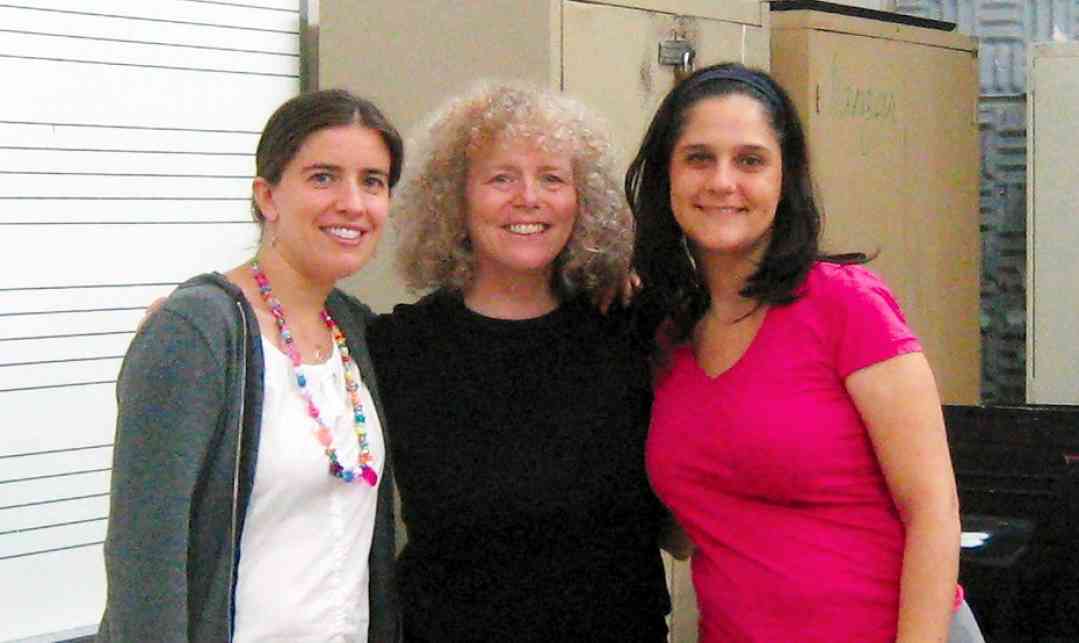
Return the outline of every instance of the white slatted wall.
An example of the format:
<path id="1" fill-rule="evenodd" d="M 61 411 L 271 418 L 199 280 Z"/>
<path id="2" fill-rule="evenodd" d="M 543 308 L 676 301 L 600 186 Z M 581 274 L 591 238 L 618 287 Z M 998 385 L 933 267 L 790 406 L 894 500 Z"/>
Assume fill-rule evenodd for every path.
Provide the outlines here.
<path id="1" fill-rule="evenodd" d="M 11 0 L 0 4 L 0 272 L 0 642 L 58 632 L 89 632 L 99 619 L 105 596 L 101 546 L 105 531 L 115 409 L 114 385 L 120 362 L 145 305 L 197 271 L 230 268 L 249 254 L 255 240 L 247 206 L 258 133 L 272 109 L 299 91 L 300 0 Z"/>

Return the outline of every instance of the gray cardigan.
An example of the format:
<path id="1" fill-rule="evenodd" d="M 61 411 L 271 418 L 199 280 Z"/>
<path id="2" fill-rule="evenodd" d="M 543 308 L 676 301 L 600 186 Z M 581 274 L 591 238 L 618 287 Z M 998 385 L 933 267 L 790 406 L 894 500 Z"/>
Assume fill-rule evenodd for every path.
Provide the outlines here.
<path id="1" fill-rule="evenodd" d="M 222 642 L 231 641 L 234 594 L 240 539 L 255 472 L 262 402 L 263 356 L 256 316 L 239 289 L 217 274 L 205 274 L 183 283 L 137 333 L 125 358 L 117 384 L 118 414 L 111 485 L 110 516 L 104 552 L 108 585 L 106 607 L 97 642 Z M 393 475 L 387 458 L 379 487 L 376 519 L 370 559 L 370 612 L 369 643 L 394 643 L 400 632 L 393 572 L 394 540 Z M 366 324 L 374 313 L 356 300 L 335 290 L 327 300 L 327 308 L 347 337 L 350 352 L 372 394 L 379 417 L 385 418 L 365 340 Z"/>

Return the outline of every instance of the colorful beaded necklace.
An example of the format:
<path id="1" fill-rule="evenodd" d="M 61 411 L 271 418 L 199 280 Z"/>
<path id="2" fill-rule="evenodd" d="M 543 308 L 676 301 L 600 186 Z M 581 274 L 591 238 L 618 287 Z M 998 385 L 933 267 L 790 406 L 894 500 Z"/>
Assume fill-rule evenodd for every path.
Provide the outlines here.
<path id="1" fill-rule="evenodd" d="M 313 432 L 318 442 L 322 445 L 329 460 L 329 473 L 347 483 L 361 478 L 373 487 L 379 479 L 372 465 L 373 461 L 366 433 L 366 420 L 359 390 L 359 385 L 353 376 L 350 366 L 352 362 L 344 335 L 325 308 L 321 310 L 320 317 L 331 333 L 338 348 L 344 372 L 345 386 L 351 401 L 359 450 L 357 466 L 346 469 L 340 464 L 336 450 L 332 445 L 333 437 L 331 430 L 320 416 L 319 410 L 306 386 L 306 379 L 300 369 L 302 362 L 300 354 L 285 320 L 284 311 L 279 300 L 273 295 L 268 278 L 259 265 L 257 259 L 253 259 L 250 265 L 256 284 L 274 319 L 294 371 L 300 395 L 306 403 L 308 413 L 317 425 Z"/>

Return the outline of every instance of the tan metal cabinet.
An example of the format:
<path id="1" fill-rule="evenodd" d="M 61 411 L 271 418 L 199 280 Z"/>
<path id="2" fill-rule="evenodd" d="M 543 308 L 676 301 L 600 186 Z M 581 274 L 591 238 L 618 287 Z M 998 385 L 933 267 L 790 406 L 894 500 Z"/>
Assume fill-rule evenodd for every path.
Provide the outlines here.
<path id="1" fill-rule="evenodd" d="M 1079 244 L 1079 219 L 1076 215 L 1079 201 L 1079 166 L 1076 162 L 1076 151 L 1079 141 L 1075 126 L 1079 119 L 1079 42 L 1038 43 L 1031 48 L 1028 103 L 1027 338 L 1027 402 L 1042 404 L 1079 404 Z"/>
<path id="2" fill-rule="evenodd" d="M 806 125 L 814 177 L 825 216 L 825 250 L 881 251 L 869 267 L 881 274 L 895 292 L 932 365 L 944 403 L 974 404 L 980 398 L 980 252 L 978 175 L 979 153 L 976 115 L 978 91 L 976 43 L 970 38 L 956 33 L 811 11 L 772 12 L 772 72 L 791 94 Z"/>
<path id="3" fill-rule="evenodd" d="M 343 86 L 375 100 L 406 134 L 438 103 L 465 88 L 472 81 L 484 77 L 520 79 L 564 90 L 590 103 L 608 117 L 628 163 L 657 104 L 674 83 L 674 67 L 659 64 L 659 43 L 679 39 L 694 49 L 696 66 L 731 60 L 765 68 L 769 66 L 768 7 L 757 0 L 621 0 L 590 2 L 572 0 L 321 0 L 318 66 L 319 87 Z M 397 302 L 412 300 L 391 268 L 395 240 L 391 232 L 385 236 L 377 259 L 344 285 L 383 312 Z M 671 641 L 690 643 L 696 641 L 696 613 L 687 564 L 669 565 L 674 605 Z"/>

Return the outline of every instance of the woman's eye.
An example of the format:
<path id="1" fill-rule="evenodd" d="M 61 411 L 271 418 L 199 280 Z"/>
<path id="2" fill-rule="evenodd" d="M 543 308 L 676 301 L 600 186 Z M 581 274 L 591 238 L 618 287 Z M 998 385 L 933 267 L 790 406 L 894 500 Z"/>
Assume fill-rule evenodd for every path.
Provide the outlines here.
<path id="1" fill-rule="evenodd" d="M 749 167 L 757 167 L 761 166 L 765 164 L 765 160 L 758 156 L 752 155 L 740 157 L 739 161 L 743 165 Z"/>
<path id="2" fill-rule="evenodd" d="M 692 152 L 686 155 L 686 161 L 691 164 L 701 164 L 709 162 L 711 159 L 711 155 L 705 152 Z"/>
<path id="3" fill-rule="evenodd" d="M 554 185 L 558 185 L 566 183 L 566 180 L 561 175 L 555 174 L 546 174 L 542 176 L 543 183 Z"/>
<path id="4" fill-rule="evenodd" d="M 385 180 L 379 176 L 371 175 L 373 176 L 368 176 L 363 179 L 363 185 L 371 191 L 381 191 L 386 185 Z"/>
<path id="5" fill-rule="evenodd" d="M 497 174 L 491 177 L 491 183 L 502 184 L 509 183 L 514 179 L 508 174 Z"/>

